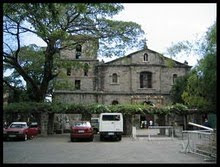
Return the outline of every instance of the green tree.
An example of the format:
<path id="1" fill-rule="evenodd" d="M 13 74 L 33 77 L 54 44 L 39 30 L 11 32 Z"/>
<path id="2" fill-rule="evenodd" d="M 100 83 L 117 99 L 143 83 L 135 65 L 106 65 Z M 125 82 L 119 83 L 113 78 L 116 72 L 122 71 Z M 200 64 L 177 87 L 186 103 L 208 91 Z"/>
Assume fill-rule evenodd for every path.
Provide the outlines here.
<path id="1" fill-rule="evenodd" d="M 191 108 L 198 108 L 202 109 L 207 108 L 208 104 L 207 100 L 204 95 L 204 91 L 203 84 L 204 84 L 202 78 L 199 77 L 197 73 L 197 70 L 193 70 L 190 75 L 187 81 L 187 83 L 186 87 L 181 96 L 185 104 L 186 104 Z"/>
<path id="2" fill-rule="evenodd" d="M 178 93 L 182 92 L 181 96 L 185 104 L 189 105 L 188 106 L 202 109 L 207 110 L 216 111 L 216 23 L 214 23 L 208 30 L 203 38 L 194 43 L 192 42 L 180 42 L 170 48 L 169 47 L 169 51 L 173 53 L 174 55 L 177 54 L 182 51 L 187 51 L 189 54 L 192 50 L 193 51 L 201 56 L 201 58 L 198 62 L 198 64 L 194 67 L 190 73 L 189 77 L 188 77 L 186 86 L 183 92 L 182 91 L 182 90 Z"/>
<path id="3" fill-rule="evenodd" d="M 32 45 L 21 47 L 19 53 L 18 52 L 19 59 L 19 63 L 25 71 L 34 81 L 35 82 L 39 84 L 39 81 L 42 79 L 44 58 L 43 53 L 43 48 L 41 48 L 33 44 Z M 11 74 L 8 76 L 3 78 L 4 88 L 6 89 L 10 88 L 9 91 L 9 104 L 10 102 L 29 101 L 35 101 L 35 98 L 33 92 L 28 82 L 25 88 L 25 86 L 18 72 L 19 71 L 13 70 L 15 68 L 10 64 L 5 64 L 3 69 L 11 70 Z"/>
<path id="4" fill-rule="evenodd" d="M 28 88 L 32 94 L 32 99 L 39 102 L 44 100 L 46 95 L 53 80 L 57 77 L 59 73 L 58 69 L 60 64 L 54 62 L 58 62 L 59 57 L 59 53 L 62 49 L 69 48 L 74 48 L 79 41 L 72 42 L 72 36 L 80 36 L 80 42 L 85 42 L 91 39 L 91 37 L 99 40 L 99 54 L 102 56 L 108 56 L 115 55 L 120 56 L 124 54 L 127 48 L 140 47 L 144 47 L 146 41 L 143 38 L 144 33 L 140 26 L 133 22 L 127 22 L 111 20 L 112 16 L 116 15 L 123 9 L 122 5 L 115 3 L 75 3 L 68 3 L 64 4 L 54 3 L 5 3 L 3 6 L 3 32 L 4 38 L 3 42 L 4 46 L 3 56 L 3 60 L 5 68 L 10 68 L 15 70 L 15 73 L 24 79 Z M 24 34 L 34 34 L 45 42 L 46 46 L 43 50 L 39 48 L 27 47 L 22 47 L 22 37 L 27 36 Z M 10 84 L 5 78 L 4 83 Z M 65 45 L 61 45 L 63 41 L 65 41 Z"/>
<path id="5" fill-rule="evenodd" d="M 182 96 L 182 94 L 186 88 L 188 77 L 189 79 L 189 74 L 186 74 L 188 75 L 178 77 L 175 82 L 171 89 L 170 94 L 170 96 L 174 104 L 179 103 L 184 103 L 184 102 L 181 96 Z"/>

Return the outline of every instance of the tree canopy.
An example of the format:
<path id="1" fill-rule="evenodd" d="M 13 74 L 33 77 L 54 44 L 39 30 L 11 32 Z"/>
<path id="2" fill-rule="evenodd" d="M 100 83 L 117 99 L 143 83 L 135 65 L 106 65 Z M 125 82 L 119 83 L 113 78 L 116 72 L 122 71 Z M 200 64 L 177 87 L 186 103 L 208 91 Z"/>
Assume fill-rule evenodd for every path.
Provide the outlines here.
<path id="1" fill-rule="evenodd" d="M 189 74 L 186 74 L 188 75 L 178 77 L 175 82 L 171 89 L 170 94 L 172 101 L 174 104 L 177 103 L 184 103 L 184 102 L 181 96 L 185 89 L 186 89 L 187 81 L 189 77 Z"/>
<path id="2" fill-rule="evenodd" d="M 8 69 L 13 69 L 13 75 L 3 79 L 4 83 L 9 86 L 18 88 L 19 85 L 8 81 L 20 81 L 19 77 L 22 77 L 26 83 L 26 89 L 30 90 L 33 101 L 39 102 L 44 100 L 47 93 L 51 90 L 49 88 L 53 80 L 58 76 L 59 72 L 57 69 L 59 67 L 57 63 L 59 58 L 60 51 L 69 47 L 73 48 L 76 47 L 77 41 L 75 43 L 71 41 L 71 37 L 79 35 L 84 38 L 78 39 L 83 43 L 90 39 L 90 37 L 95 38 L 99 41 L 99 55 L 104 56 L 111 56 L 115 55 L 119 56 L 124 55 L 126 49 L 136 47 L 144 47 L 146 41 L 144 38 L 144 32 L 139 25 L 133 22 L 128 22 L 112 20 L 111 17 L 117 14 L 124 8 L 121 4 L 115 3 L 32 3 L 5 3 L 3 6 L 3 33 L 4 37 L 3 44 L 3 52 L 4 72 Z M 41 49 L 38 45 L 23 46 L 22 39 L 31 34 L 34 34 L 45 42 L 46 47 Z M 63 41 L 66 41 L 65 45 L 61 45 Z M 34 44 L 36 41 L 29 41 Z"/>
<path id="3" fill-rule="evenodd" d="M 201 56 L 201 58 L 198 63 L 191 71 L 187 77 L 185 82 L 179 83 L 181 82 L 176 82 L 172 89 L 171 94 L 177 95 L 176 99 L 182 100 L 186 105 L 192 108 L 197 108 L 207 110 L 216 111 L 216 54 L 216 22 L 207 31 L 204 37 L 195 42 L 191 42 L 187 41 L 179 42 L 168 49 L 171 54 L 176 55 L 184 50 L 186 54 L 193 51 L 197 54 Z"/>

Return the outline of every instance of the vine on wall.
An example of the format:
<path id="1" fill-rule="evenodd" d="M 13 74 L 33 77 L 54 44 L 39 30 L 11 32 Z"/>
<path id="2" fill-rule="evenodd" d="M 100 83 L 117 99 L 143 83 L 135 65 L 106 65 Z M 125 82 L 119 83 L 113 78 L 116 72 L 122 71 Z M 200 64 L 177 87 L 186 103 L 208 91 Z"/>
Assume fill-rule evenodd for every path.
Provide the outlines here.
<path id="1" fill-rule="evenodd" d="M 167 115 L 172 114 L 184 115 L 188 114 L 192 114 L 198 112 L 207 112 L 209 111 L 204 111 L 188 109 L 188 107 L 182 104 L 169 105 L 160 107 L 151 106 L 142 104 L 124 104 L 114 105 L 92 104 L 88 105 L 78 104 L 74 104 L 52 103 L 38 103 L 32 102 L 28 103 L 26 102 L 24 103 L 12 103 L 4 106 L 3 108 L 5 113 L 13 112 L 26 113 L 38 112 L 59 113 L 65 113 L 74 114 L 78 113 L 87 114 L 98 114 L 106 112 L 117 112 L 125 114 L 123 115 L 145 114 Z"/>

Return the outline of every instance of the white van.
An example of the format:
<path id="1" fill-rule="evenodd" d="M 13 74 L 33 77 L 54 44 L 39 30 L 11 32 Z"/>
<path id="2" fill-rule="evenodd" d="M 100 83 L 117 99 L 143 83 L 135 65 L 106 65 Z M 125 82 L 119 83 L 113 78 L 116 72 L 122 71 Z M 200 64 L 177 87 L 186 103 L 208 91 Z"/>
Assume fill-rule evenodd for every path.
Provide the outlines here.
<path id="1" fill-rule="evenodd" d="M 100 138 L 101 142 L 104 138 L 108 138 L 111 137 L 117 139 L 117 140 L 121 140 L 122 135 L 123 131 L 123 118 L 122 113 L 102 113 L 100 114 L 99 123 L 99 130 Z"/>

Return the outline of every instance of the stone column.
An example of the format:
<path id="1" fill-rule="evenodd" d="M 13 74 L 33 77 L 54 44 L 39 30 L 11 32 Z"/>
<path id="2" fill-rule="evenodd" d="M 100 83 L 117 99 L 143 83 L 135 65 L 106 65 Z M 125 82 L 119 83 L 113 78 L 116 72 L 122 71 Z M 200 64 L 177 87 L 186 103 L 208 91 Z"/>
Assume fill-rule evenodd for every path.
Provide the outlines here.
<path id="1" fill-rule="evenodd" d="M 159 126 L 165 126 L 165 115 L 158 115 L 158 119 L 160 120 L 158 120 Z M 163 129 L 160 129 L 160 135 L 165 135 L 165 129 L 161 128 Z"/>
<path id="2" fill-rule="evenodd" d="M 54 113 L 49 113 L 48 116 L 48 134 L 53 134 L 54 130 Z"/>
<path id="3" fill-rule="evenodd" d="M 123 125 L 124 123 L 124 134 L 127 135 L 132 135 L 132 116 L 128 115 L 124 116 L 123 117 L 124 121 Z"/>
<path id="4" fill-rule="evenodd" d="M 49 134 L 47 133 L 48 127 L 48 117 L 49 117 L 47 112 L 42 112 L 41 115 L 41 134 L 42 136 L 46 136 Z"/>
<path id="5" fill-rule="evenodd" d="M 135 126 L 137 128 L 135 129 L 140 129 L 140 114 L 136 114 L 132 115 L 132 126 Z"/>

